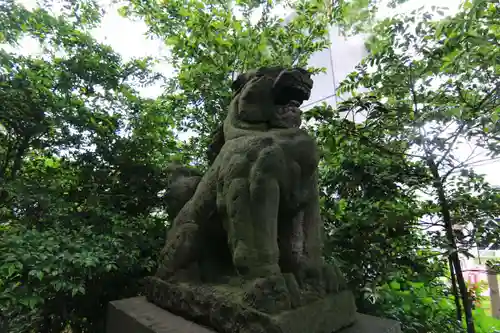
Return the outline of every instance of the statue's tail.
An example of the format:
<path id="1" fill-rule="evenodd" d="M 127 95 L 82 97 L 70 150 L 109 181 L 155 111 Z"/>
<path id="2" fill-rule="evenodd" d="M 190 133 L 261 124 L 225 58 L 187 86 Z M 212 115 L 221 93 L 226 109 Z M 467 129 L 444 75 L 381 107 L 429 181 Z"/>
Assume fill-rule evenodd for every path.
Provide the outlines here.
<path id="1" fill-rule="evenodd" d="M 166 190 L 166 198 L 167 212 L 170 218 L 174 219 L 182 208 L 192 197 L 203 175 L 200 171 L 194 168 L 184 166 L 178 163 L 172 163 L 167 167 L 168 183 L 168 187 Z M 214 132 L 206 153 L 209 165 L 213 164 L 213 163 L 220 152 L 225 142 L 223 129 L 223 125 L 220 125 Z"/>
<path id="2" fill-rule="evenodd" d="M 175 218 L 184 205 L 189 201 L 194 194 L 199 183 L 203 175 L 198 170 L 175 163 L 168 166 L 167 170 L 168 178 L 168 186 L 166 190 L 165 197 L 167 209 L 166 210 L 171 220 Z"/>

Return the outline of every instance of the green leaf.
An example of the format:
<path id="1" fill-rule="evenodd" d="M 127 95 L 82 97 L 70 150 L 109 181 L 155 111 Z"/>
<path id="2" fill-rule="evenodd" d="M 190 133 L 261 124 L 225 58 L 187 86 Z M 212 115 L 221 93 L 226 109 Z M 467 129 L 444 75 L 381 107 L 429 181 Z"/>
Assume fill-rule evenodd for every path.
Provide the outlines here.
<path id="1" fill-rule="evenodd" d="M 21 304 L 28 307 L 33 310 L 34 309 L 38 306 L 43 303 L 43 299 L 41 297 L 37 296 L 27 296 L 21 298 L 20 301 Z"/>
<path id="2" fill-rule="evenodd" d="M 129 6 L 123 6 L 119 8 L 118 9 L 117 11 L 118 13 L 121 17 L 127 17 L 129 14 L 129 10 L 130 10 Z"/>
<path id="3" fill-rule="evenodd" d="M 422 299 L 422 303 L 428 305 L 433 303 L 435 301 L 430 297 L 425 297 L 423 298 Z"/>
<path id="4" fill-rule="evenodd" d="M 391 289 L 396 290 L 400 290 L 400 285 L 399 283 L 395 281 L 391 281 L 389 284 Z"/>
<path id="5" fill-rule="evenodd" d="M 189 17 L 190 15 L 190 13 L 188 9 L 183 7 L 181 7 L 178 12 L 179 14 L 180 15 L 185 17 Z"/>

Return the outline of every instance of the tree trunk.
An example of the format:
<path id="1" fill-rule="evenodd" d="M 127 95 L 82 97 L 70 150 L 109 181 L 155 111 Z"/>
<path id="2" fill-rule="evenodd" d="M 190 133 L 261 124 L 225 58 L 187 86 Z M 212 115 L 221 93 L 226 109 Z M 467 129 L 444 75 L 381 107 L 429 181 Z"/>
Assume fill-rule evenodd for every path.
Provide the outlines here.
<path id="1" fill-rule="evenodd" d="M 454 298 L 456 309 L 456 314 L 458 323 L 462 323 L 462 311 L 460 303 L 460 298 L 457 286 L 455 271 L 452 262 L 450 258 L 448 258 L 448 262 L 451 276 L 452 290 L 452 291 Z"/>
<path id="2" fill-rule="evenodd" d="M 491 308 L 491 313 L 494 318 L 500 319 L 500 293 L 499 288 L 498 277 L 497 273 L 494 269 L 490 268 L 486 268 L 488 269 L 487 275 L 489 288 L 490 292 Z"/>
<path id="3" fill-rule="evenodd" d="M 475 333 L 474 321 L 472 315 L 472 304 L 467 289 L 458 254 L 457 247 L 453 230 L 453 225 L 449 205 L 441 179 L 438 168 L 433 158 L 431 156 L 427 161 L 427 165 L 429 166 L 433 179 L 433 185 L 436 190 L 441 214 L 445 228 L 447 241 L 452 251 L 449 256 L 453 266 L 459 289 L 465 314 L 467 331 L 469 333 Z"/>
<path id="4" fill-rule="evenodd" d="M 455 269 L 458 285 L 460 292 L 464 309 L 466 321 L 467 331 L 469 333 L 475 333 L 475 329 L 474 324 L 472 313 L 472 306 L 471 302 L 463 275 L 459 258 L 458 252 L 454 252 L 450 257 L 451 257 L 452 262 Z"/>

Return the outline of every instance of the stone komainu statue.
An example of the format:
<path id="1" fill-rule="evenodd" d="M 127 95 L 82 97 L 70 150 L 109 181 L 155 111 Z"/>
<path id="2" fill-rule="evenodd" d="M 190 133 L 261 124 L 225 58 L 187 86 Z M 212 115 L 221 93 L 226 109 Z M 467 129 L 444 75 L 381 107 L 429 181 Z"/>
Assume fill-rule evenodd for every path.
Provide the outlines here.
<path id="1" fill-rule="evenodd" d="M 309 98 L 313 83 L 308 72 L 302 69 L 263 68 L 240 75 L 233 85 L 233 96 L 226 119 L 211 151 L 213 162 L 206 173 L 202 175 L 182 167 L 175 169 L 177 174 L 169 190 L 169 215 L 175 216 L 161 255 L 156 277 L 150 279 L 146 292 L 149 300 L 165 308 L 223 332 L 291 332 L 330 333 L 352 323 L 356 309 L 343 277 L 336 267 L 324 263 L 321 255 L 323 226 L 320 214 L 317 170 L 319 155 L 315 141 L 300 127 L 301 119 L 300 104 Z"/>

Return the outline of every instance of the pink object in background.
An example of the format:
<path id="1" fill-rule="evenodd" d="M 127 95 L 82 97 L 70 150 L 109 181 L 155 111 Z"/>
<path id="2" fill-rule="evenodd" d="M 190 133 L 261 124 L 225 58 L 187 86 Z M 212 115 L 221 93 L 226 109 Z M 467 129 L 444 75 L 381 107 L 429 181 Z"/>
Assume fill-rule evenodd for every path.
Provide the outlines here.
<path id="1" fill-rule="evenodd" d="M 485 265 L 473 264 L 472 264 L 467 267 L 465 267 L 463 274 L 464 272 L 464 277 L 470 285 L 471 284 L 476 284 L 482 282 L 486 283 L 486 286 L 488 281 L 486 267 Z M 486 288 L 481 294 L 481 296 L 489 296 L 489 288 Z"/>

